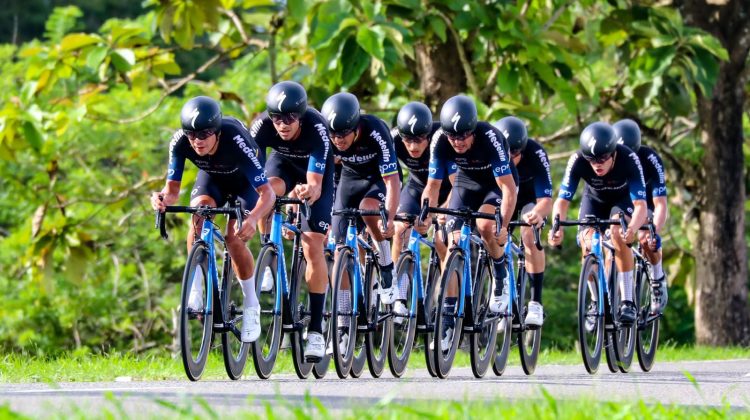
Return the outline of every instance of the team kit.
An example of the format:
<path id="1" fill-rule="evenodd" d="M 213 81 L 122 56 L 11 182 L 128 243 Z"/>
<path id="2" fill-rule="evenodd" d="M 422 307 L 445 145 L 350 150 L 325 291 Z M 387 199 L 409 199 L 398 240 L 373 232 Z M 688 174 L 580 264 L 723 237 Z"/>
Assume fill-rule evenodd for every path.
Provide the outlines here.
<path id="1" fill-rule="evenodd" d="M 593 257 L 588 277 L 579 283 L 580 340 L 588 334 L 611 337 L 616 352 L 627 353 L 629 336 L 663 313 L 667 302 L 667 288 L 661 260 L 661 233 L 667 220 L 667 189 L 663 161 L 655 150 L 643 144 L 636 121 L 592 122 L 580 132 L 580 147 L 570 156 L 556 195 L 545 147 L 529 136 L 525 122 L 511 115 L 494 122 L 479 121 L 475 100 L 461 94 L 450 98 L 440 108 L 437 121 L 426 104 L 410 101 L 399 110 L 393 127 L 374 115 L 362 113 L 357 96 L 344 92 L 331 95 L 318 110 L 308 105 L 305 88 L 292 80 L 273 84 L 266 97 L 266 110 L 248 125 L 236 118 L 223 115 L 218 101 L 202 95 L 186 101 L 181 112 L 181 126 L 171 138 L 165 188 L 151 195 L 152 208 L 162 214 L 179 201 L 186 159 L 199 169 L 189 194 L 192 217 L 187 237 L 188 252 L 207 237 L 206 210 L 238 206 L 229 216 L 223 237 L 227 268 L 186 269 L 182 300 L 187 320 L 202 320 L 221 309 L 225 316 L 219 324 L 238 339 L 235 359 L 243 362 L 250 347 L 256 359 L 268 360 L 269 351 L 291 345 L 301 365 L 315 367 L 333 357 L 339 376 L 355 375 L 356 366 L 366 360 L 373 375 L 380 372 L 372 366 L 388 357 L 393 374 L 401 376 L 417 336 L 423 336 L 428 371 L 444 378 L 463 337 L 471 353 L 475 375 L 482 376 L 494 359 L 495 373 L 511 333 L 517 332 L 538 342 L 545 316 L 542 297 L 546 256 L 539 232 L 548 227 L 544 243 L 556 247 L 562 246 L 564 226 L 577 225 L 576 239 L 584 262 Z M 226 277 L 231 270 L 238 302 L 223 302 L 230 286 L 212 286 L 213 277 Z M 569 218 L 568 209 L 582 180 L 584 185 L 577 218 Z M 293 262 L 284 261 L 282 239 L 294 239 Z M 254 256 L 246 242 L 258 235 L 264 248 Z M 291 343 L 283 344 L 282 332 L 300 332 Z M 648 267 L 644 289 L 641 285 L 640 266 Z M 429 260 L 419 253 L 420 245 L 429 251 Z M 264 255 L 268 245 L 275 258 Z M 186 370 L 196 359 L 184 360 Z"/>

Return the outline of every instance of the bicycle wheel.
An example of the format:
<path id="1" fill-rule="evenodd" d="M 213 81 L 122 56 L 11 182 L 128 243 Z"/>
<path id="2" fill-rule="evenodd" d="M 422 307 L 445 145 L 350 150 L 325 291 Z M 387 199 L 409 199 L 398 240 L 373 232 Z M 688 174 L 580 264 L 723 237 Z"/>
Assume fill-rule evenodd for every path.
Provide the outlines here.
<path id="1" fill-rule="evenodd" d="M 353 306 L 353 297 L 351 281 L 354 277 L 354 259 L 352 251 L 347 247 L 343 247 L 334 260 L 333 283 L 333 310 L 331 315 L 332 323 L 331 330 L 334 365 L 338 376 L 343 380 L 349 376 L 354 359 L 354 353 L 355 347 L 354 343 L 357 330 L 357 319 L 354 315 Z"/>
<path id="2" fill-rule="evenodd" d="M 450 372 L 462 334 L 462 324 L 463 318 L 458 316 L 459 301 L 452 306 L 448 304 L 448 298 L 452 295 L 463 299 L 463 281 L 464 257 L 462 253 L 456 250 L 451 253 L 440 283 L 439 297 L 437 302 L 436 311 L 435 327 L 433 337 L 433 352 L 435 363 L 435 370 L 438 377 L 446 378 Z"/>
<path id="3" fill-rule="evenodd" d="M 295 271 L 292 275 L 292 281 L 290 298 L 291 300 L 290 304 L 291 320 L 294 327 L 294 331 L 290 332 L 292 358 L 295 371 L 297 375 L 300 379 L 306 379 L 309 375 L 313 367 L 313 363 L 306 362 L 304 354 L 304 345 L 307 334 L 310 321 L 310 308 L 308 287 L 305 278 L 306 262 L 304 258 L 300 258 Z"/>
<path id="4" fill-rule="evenodd" d="M 524 324 L 524 329 L 517 334 L 517 340 L 522 368 L 527 375 L 533 374 L 537 364 L 540 347 L 542 327 L 530 328 Z M 521 266 L 518 271 L 517 281 L 518 287 L 518 302 L 519 312 L 525 320 L 528 311 L 528 304 L 531 300 L 531 290 L 530 283 L 524 266 Z"/>
<path id="5" fill-rule="evenodd" d="M 658 345 L 659 333 L 659 317 L 651 313 L 650 305 L 652 290 L 649 277 L 646 273 L 646 269 L 644 265 L 637 273 L 636 282 L 636 294 L 638 301 L 638 313 L 636 343 L 636 350 L 640 367 L 645 373 L 652 369 L 654 363 Z"/>
<path id="6" fill-rule="evenodd" d="M 279 349 L 282 336 L 282 319 L 284 300 L 281 295 L 282 291 L 277 288 L 277 253 L 273 244 L 268 244 L 261 249 L 255 270 L 256 288 L 256 293 L 260 302 L 261 310 L 260 322 L 261 326 L 261 333 L 257 340 L 251 343 L 254 364 L 257 375 L 263 379 L 267 379 L 270 375 L 275 364 Z M 270 270 L 273 280 L 272 288 L 264 292 L 261 288 L 266 270 Z M 276 305 L 277 298 L 279 302 L 278 309 Z"/>
<path id="7" fill-rule="evenodd" d="M 221 334 L 221 341 L 223 358 L 226 371 L 230 379 L 235 380 L 240 378 L 246 364 L 248 352 L 251 344 L 242 342 L 240 338 L 240 332 L 238 326 L 241 326 L 243 297 L 242 290 L 238 282 L 237 278 L 231 265 L 231 260 L 228 255 L 223 263 L 222 290 L 221 299 L 225 325 L 228 325 L 232 330 Z"/>
<path id="8" fill-rule="evenodd" d="M 329 281 L 325 295 L 323 319 L 323 325 L 322 329 L 326 344 L 326 352 L 321 360 L 313 366 L 313 375 L 318 379 L 323 378 L 326 374 L 330 365 L 332 350 L 329 346 L 332 335 L 331 334 L 332 326 L 331 315 L 333 312 L 333 290 L 331 286 L 330 280 L 332 276 L 333 256 L 333 252 L 327 249 L 325 251 L 325 256 Z"/>
<path id="9" fill-rule="evenodd" d="M 517 311 L 517 307 L 511 306 L 512 312 L 511 317 L 501 317 L 497 325 L 495 344 L 495 354 L 492 366 L 493 371 L 497 376 L 501 376 L 504 372 L 507 366 L 510 350 L 510 345 L 512 340 L 513 324 L 518 324 L 517 319 L 515 323 L 513 318 L 518 316 Z"/>
<path id="10" fill-rule="evenodd" d="M 417 321 L 416 317 L 412 316 L 405 317 L 393 317 L 393 325 L 390 336 L 390 344 L 388 354 L 389 369 L 394 377 L 401 377 L 406 369 L 414 341 Z M 401 254 L 397 264 L 397 274 L 396 278 L 399 283 L 404 282 L 406 287 L 400 288 L 406 291 L 405 307 L 410 310 L 415 303 L 412 297 L 413 277 L 415 260 L 413 256 L 409 251 Z"/>
<path id="11" fill-rule="evenodd" d="M 424 314 L 424 325 L 428 327 L 427 332 L 423 334 L 423 343 L 425 360 L 425 364 L 429 374 L 433 377 L 437 377 L 437 372 L 435 366 L 435 359 L 433 345 L 434 329 L 439 297 L 439 284 L 441 277 L 440 263 L 436 262 L 428 273 L 428 276 L 425 288 L 425 295 L 423 303 L 419 302 L 421 309 L 420 313 Z"/>
<path id="12" fill-rule="evenodd" d="M 213 319 L 205 313 L 208 306 L 207 297 L 207 290 L 211 285 L 208 268 L 210 255 L 208 247 L 204 241 L 196 241 L 193 245 L 187 260 L 183 276 L 181 296 L 179 340 L 182 360 L 186 374 L 191 381 L 199 380 L 204 370 L 211 344 L 212 336 Z M 190 308 L 188 304 L 196 273 L 201 273 L 202 291 L 203 289 L 202 303 L 203 309 L 197 311 Z"/>
<path id="13" fill-rule="evenodd" d="M 377 378 L 381 376 L 385 366 L 390 342 L 390 334 L 392 326 L 392 317 L 387 316 L 390 312 L 390 305 L 386 305 L 381 301 L 380 296 L 377 292 L 376 284 L 382 285 L 382 280 L 380 273 L 379 265 L 373 261 L 369 277 L 365 279 L 364 290 L 370 292 L 365 294 L 365 312 L 368 328 L 364 335 L 368 368 L 372 377 Z"/>
<path id="14" fill-rule="evenodd" d="M 604 338 L 604 350 L 607 367 L 611 373 L 619 373 L 618 363 L 618 354 L 616 353 L 617 341 L 617 337 L 615 333 L 615 322 L 617 315 L 617 309 L 619 306 L 619 289 L 616 281 L 611 281 L 607 280 L 607 291 L 605 295 L 605 312 L 604 323 L 605 327 Z M 611 259 L 610 262 L 610 268 L 607 279 L 616 279 L 616 273 Z M 615 301 L 614 308 L 609 303 Z"/>
<path id="15" fill-rule="evenodd" d="M 616 329 L 612 334 L 612 338 L 614 338 L 613 349 L 617 361 L 616 365 L 620 372 L 625 373 L 630 371 L 635 350 L 637 320 L 630 326 L 624 326 L 615 322 Z M 619 292 L 619 287 L 616 281 L 612 281 L 614 291 L 612 302 L 614 302 L 612 314 L 616 316 L 622 297 Z"/>
<path id="16" fill-rule="evenodd" d="M 497 332 L 498 316 L 489 312 L 489 302 L 493 295 L 493 289 L 492 272 L 489 265 L 489 261 L 485 258 L 480 262 L 480 269 L 474 284 L 472 301 L 473 319 L 475 326 L 480 326 L 479 331 L 473 331 L 470 335 L 470 356 L 472 372 L 477 379 L 485 375 L 490 365 L 494 361 Z"/>
<path id="17" fill-rule="evenodd" d="M 604 329 L 602 317 L 597 315 L 591 318 L 591 326 L 594 328 L 587 329 L 586 323 L 588 308 L 590 304 L 594 301 L 589 290 L 589 282 L 592 283 L 591 287 L 595 296 L 598 292 L 599 283 L 598 266 L 595 256 L 590 255 L 585 258 L 579 281 L 578 296 L 578 332 L 579 344 L 584 365 L 587 371 L 592 374 L 597 372 L 600 361 L 604 338 Z"/>

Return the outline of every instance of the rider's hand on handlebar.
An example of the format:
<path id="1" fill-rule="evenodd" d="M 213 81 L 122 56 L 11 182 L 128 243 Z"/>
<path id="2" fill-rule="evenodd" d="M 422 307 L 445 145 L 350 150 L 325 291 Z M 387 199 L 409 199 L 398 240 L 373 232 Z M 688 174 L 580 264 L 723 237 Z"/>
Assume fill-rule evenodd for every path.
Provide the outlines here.
<path id="1" fill-rule="evenodd" d="M 321 188 L 318 186 L 312 186 L 309 184 L 299 184 L 294 187 L 294 193 L 296 197 L 302 200 L 308 200 L 308 204 L 312 205 L 319 198 L 321 194 Z"/>
<path id="2" fill-rule="evenodd" d="M 536 211 L 532 209 L 532 210 L 528 212 L 523 215 L 523 218 L 525 222 L 531 225 L 538 225 L 543 222 L 543 217 L 540 216 Z"/>
<path id="3" fill-rule="evenodd" d="M 244 218 L 241 229 L 237 230 L 238 223 L 235 224 L 235 233 L 239 239 L 246 243 L 249 240 L 255 235 L 256 229 L 257 221 L 255 217 L 249 214 Z"/>
<path id="4" fill-rule="evenodd" d="M 645 247 L 649 248 L 653 252 L 657 251 L 657 244 L 656 237 L 651 238 L 648 231 L 639 230 L 638 235 L 639 242 Z"/>
<path id="5" fill-rule="evenodd" d="M 498 242 L 502 247 L 506 244 L 508 237 L 508 233 L 507 228 L 501 227 L 500 230 L 499 234 L 495 233 L 495 238 L 497 238 Z"/>
<path id="6" fill-rule="evenodd" d="M 628 244 L 631 244 L 635 239 L 637 232 L 636 230 L 629 226 L 628 226 L 627 230 L 623 233 L 623 237 L 624 241 Z"/>
<path id="7" fill-rule="evenodd" d="M 557 232 L 550 230 L 548 236 L 548 241 L 551 246 L 556 247 L 561 245 L 563 240 L 563 229 L 558 229 Z"/>
<path id="8" fill-rule="evenodd" d="M 415 222 L 414 228 L 419 234 L 423 235 L 427 233 L 429 227 L 429 223 L 424 223 L 419 220 L 419 218 L 417 218 Z"/>
<path id="9" fill-rule="evenodd" d="M 381 219 L 378 223 L 378 226 L 381 232 L 385 238 L 391 238 L 394 234 L 395 233 L 394 224 L 392 220 L 388 220 L 387 227 L 387 229 L 384 229 L 383 222 Z"/>
<path id="10" fill-rule="evenodd" d="M 163 200 L 164 196 L 162 192 L 152 192 L 150 200 L 152 208 L 159 211 L 163 213 L 166 209 L 166 204 Z"/>

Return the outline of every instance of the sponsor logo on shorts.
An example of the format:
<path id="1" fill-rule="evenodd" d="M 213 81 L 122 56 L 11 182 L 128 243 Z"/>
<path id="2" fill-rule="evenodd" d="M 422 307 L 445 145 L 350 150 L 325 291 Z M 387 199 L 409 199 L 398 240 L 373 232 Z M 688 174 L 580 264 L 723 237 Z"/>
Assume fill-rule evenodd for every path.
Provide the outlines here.
<path id="1" fill-rule="evenodd" d="M 330 225 L 324 221 L 319 221 L 317 225 L 325 231 L 327 231 L 328 230 Z"/>

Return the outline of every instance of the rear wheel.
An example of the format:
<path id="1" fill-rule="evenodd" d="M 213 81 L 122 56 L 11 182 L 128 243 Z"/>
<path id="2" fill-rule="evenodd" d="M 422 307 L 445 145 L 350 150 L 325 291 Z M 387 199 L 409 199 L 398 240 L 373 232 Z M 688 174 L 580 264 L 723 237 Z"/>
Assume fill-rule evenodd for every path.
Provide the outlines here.
<path id="1" fill-rule="evenodd" d="M 376 282 L 382 286 L 382 280 L 379 267 L 377 263 L 373 263 L 368 278 L 365 279 L 364 290 L 370 292 L 365 294 L 365 312 L 367 321 L 368 331 L 364 333 L 368 368 L 371 374 L 375 378 L 380 377 L 384 369 L 389 348 L 392 319 L 389 315 L 390 307 L 382 302 L 375 286 Z"/>
<path id="2" fill-rule="evenodd" d="M 659 319 L 657 315 L 651 313 L 650 307 L 651 295 L 653 291 L 648 277 L 645 273 L 645 268 L 637 271 L 636 284 L 636 293 L 638 309 L 636 346 L 636 350 L 640 367 L 645 373 L 652 369 L 654 363 L 658 345 L 659 333 Z"/>
<path id="3" fill-rule="evenodd" d="M 616 329 L 611 335 L 613 339 L 612 347 L 617 361 L 616 365 L 619 371 L 623 373 L 629 372 L 635 351 L 636 331 L 637 320 L 630 326 L 624 326 L 615 321 Z M 612 311 L 613 317 L 616 317 L 622 297 L 619 291 L 619 286 L 616 281 L 611 281 L 613 292 L 612 302 L 615 303 Z M 632 295 L 637 297 L 634 290 Z"/>
<path id="4" fill-rule="evenodd" d="M 423 307 L 424 321 L 425 325 L 430 327 L 427 332 L 423 334 L 423 339 L 425 362 L 428 373 L 433 377 L 437 377 L 437 373 L 435 365 L 433 334 L 438 305 L 441 275 L 439 262 L 434 265 L 429 273 L 425 289 L 425 294 Z"/>
<path id="5" fill-rule="evenodd" d="M 222 352 L 226 371 L 231 380 L 236 380 L 240 378 L 245 367 L 250 344 L 241 342 L 239 328 L 241 328 L 243 296 L 242 291 L 231 265 L 231 261 L 227 254 L 226 259 L 223 264 L 222 289 L 222 306 L 225 324 L 232 330 L 221 334 Z"/>
<path id="6" fill-rule="evenodd" d="M 292 325 L 294 325 L 294 331 L 290 332 L 291 342 L 292 358 L 295 371 L 297 375 L 300 379 L 306 379 L 309 375 L 313 367 L 313 363 L 307 363 L 305 359 L 304 350 L 305 341 L 308 333 L 308 328 L 310 321 L 310 305 L 308 287 L 305 279 L 306 261 L 301 257 L 294 273 L 292 275 L 292 283 L 290 308 Z"/>
<path id="7" fill-rule="evenodd" d="M 517 338 L 522 368 L 527 375 L 533 374 L 537 364 L 541 340 L 541 327 L 530 328 L 524 323 L 525 327 L 522 331 L 518 333 Z M 517 282 L 518 284 L 519 298 L 518 305 L 524 320 L 528 312 L 528 304 L 531 300 L 531 287 L 525 268 L 521 267 L 518 272 Z"/>
<path id="8" fill-rule="evenodd" d="M 480 270 L 474 284 L 473 307 L 474 314 L 473 319 L 475 326 L 479 326 L 479 331 L 473 331 L 470 336 L 470 356 L 472 372 L 476 378 L 480 378 L 485 375 L 491 363 L 494 362 L 495 346 L 497 335 L 498 316 L 489 312 L 489 302 L 493 295 L 493 288 L 492 273 L 487 259 L 483 259 L 480 263 Z"/>
<path id="9" fill-rule="evenodd" d="M 389 367 L 394 377 L 401 377 L 406 369 L 413 345 L 416 330 L 417 318 L 410 313 L 407 317 L 398 317 L 394 315 L 393 322 L 393 326 L 390 336 L 390 344 L 388 354 Z M 413 255 L 408 252 L 401 255 L 397 264 L 397 274 L 396 278 L 400 286 L 403 281 L 406 286 L 399 289 L 406 291 L 405 305 L 408 311 L 412 312 L 412 307 L 415 303 L 412 296 L 414 284 L 413 280 L 414 266 L 415 261 Z"/>
<path id="10" fill-rule="evenodd" d="M 462 287 L 463 282 L 464 258 L 460 251 L 454 250 L 449 257 L 446 270 L 443 274 L 440 284 L 436 312 L 435 327 L 432 341 L 436 375 L 441 378 L 446 378 L 450 372 L 462 334 L 462 324 L 463 318 L 458 316 L 459 312 L 459 303 L 458 299 L 462 299 L 463 293 Z"/>
<path id="11" fill-rule="evenodd" d="M 325 257 L 328 270 L 328 276 L 329 280 L 325 295 L 322 331 L 326 344 L 326 353 L 320 361 L 313 366 L 313 375 L 318 379 L 322 378 L 327 374 L 331 359 L 331 353 L 329 353 L 329 347 L 332 334 L 331 335 L 332 325 L 331 315 L 333 312 L 333 291 L 330 280 L 332 275 L 333 263 L 333 252 L 327 248 L 325 251 Z"/>
<path id="12" fill-rule="evenodd" d="M 278 289 L 277 274 L 277 253 L 275 248 L 271 243 L 261 249 L 255 271 L 256 287 L 256 294 L 260 303 L 261 311 L 260 322 L 261 332 L 257 340 L 251 344 L 254 366 L 257 374 L 261 379 L 266 379 L 270 376 L 278 354 L 282 335 L 282 319 L 284 299 L 281 295 L 282 291 Z M 263 276 L 269 272 L 273 279 L 273 283 L 271 289 L 267 291 L 262 291 Z M 277 298 L 280 303 L 276 309 Z"/>
<path id="13" fill-rule="evenodd" d="M 344 247 L 339 252 L 334 261 L 333 282 L 333 300 L 332 304 L 333 310 L 331 315 L 332 323 L 331 333 L 334 364 L 338 376 L 342 379 L 349 377 L 354 358 L 355 340 L 357 325 L 357 319 L 353 314 L 353 297 L 351 281 L 354 277 L 354 258 L 351 249 Z"/>
<path id="14" fill-rule="evenodd" d="M 188 378 L 192 381 L 199 380 L 204 370 L 211 344 L 213 321 L 212 317 L 206 314 L 208 306 L 208 291 L 212 284 L 208 279 L 209 274 L 208 267 L 209 251 L 207 245 L 202 241 L 196 241 L 193 245 L 188 257 L 183 277 L 181 296 L 179 341 L 183 365 Z M 202 283 L 202 310 L 191 309 L 188 304 L 193 284 L 196 280 Z"/>
<path id="15" fill-rule="evenodd" d="M 579 281 L 578 294 L 578 332 L 579 344 L 584 365 L 587 371 L 592 374 L 597 372 L 600 361 L 604 338 L 604 333 L 603 318 L 597 314 L 591 316 L 588 329 L 586 325 L 587 315 L 589 307 L 594 301 L 591 296 L 591 292 L 598 296 L 599 281 L 598 266 L 596 258 L 590 255 L 585 258 Z"/>

